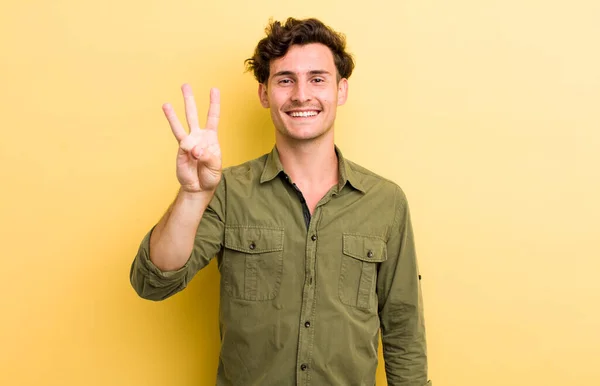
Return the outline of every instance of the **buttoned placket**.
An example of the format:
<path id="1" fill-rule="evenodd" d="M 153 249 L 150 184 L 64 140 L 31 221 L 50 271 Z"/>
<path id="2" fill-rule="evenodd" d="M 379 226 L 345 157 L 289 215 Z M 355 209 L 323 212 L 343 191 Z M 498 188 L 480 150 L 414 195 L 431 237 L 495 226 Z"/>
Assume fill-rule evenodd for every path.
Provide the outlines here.
<path id="1" fill-rule="evenodd" d="M 329 202 L 337 190 L 337 186 L 331 189 L 317 205 L 308 226 L 308 230 L 305 245 L 305 269 L 304 286 L 300 319 L 301 325 L 299 329 L 298 351 L 296 369 L 297 367 L 296 385 L 310 385 L 312 353 L 316 325 L 314 320 L 316 305 L 317 286 L 316 279 L 316 274 L 318 231 L 318 226 L 322 212 L 322 206 Z M 301 202 L 306 205 L 303 197 L 301 197 Z"/>

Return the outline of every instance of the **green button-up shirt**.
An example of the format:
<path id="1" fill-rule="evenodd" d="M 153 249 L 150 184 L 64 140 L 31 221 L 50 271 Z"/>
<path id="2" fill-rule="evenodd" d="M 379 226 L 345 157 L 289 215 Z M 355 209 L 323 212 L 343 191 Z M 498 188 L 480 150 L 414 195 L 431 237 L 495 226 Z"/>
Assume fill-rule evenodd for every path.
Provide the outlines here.
<path id="1" fill-rule="evenodd" d="M 150 231 L 143 240 L 131 268 L 131 284 L 142 298 L 162 300 L 184 289 L 193 276 L 216 256 L 221 277 L 220 328 L 222 345 L 216 385 L 262 386 L 267 385 L 374 385 L 378 360 L 378 335 L 381 328 L 386 373 L 389 385 L 428 386 L 425 332 L 419 274 L 407 201 L 403 192 L 397 185 L 345 159 L 336 147 L 339 165 L 339 182 L 320 200 L 311 216 L 301 194 L 284 171 L 276 147 L 272 152 L 257 159 L 224 170 L 221 182 L 199 225 L 192 254 L 184 267 L 176 271 L 162 272 L 149 259 Z"/>

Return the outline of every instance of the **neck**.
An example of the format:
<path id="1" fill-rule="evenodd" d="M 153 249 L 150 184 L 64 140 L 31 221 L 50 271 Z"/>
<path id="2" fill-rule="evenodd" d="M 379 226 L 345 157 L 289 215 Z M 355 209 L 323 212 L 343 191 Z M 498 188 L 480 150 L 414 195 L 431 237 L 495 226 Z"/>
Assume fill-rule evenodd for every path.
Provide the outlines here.
<path id="1" fill-rule="evenodd" d="M 301 186 L 315 188 L 324 187 L 329 188 L 338 183 L 338 161 L 333 140 L 328 138 L 317 139 L 310 141 L 289 141 L 278 136 L 276 143 L 281 163 L 285 171 L 295 183 Z"/>

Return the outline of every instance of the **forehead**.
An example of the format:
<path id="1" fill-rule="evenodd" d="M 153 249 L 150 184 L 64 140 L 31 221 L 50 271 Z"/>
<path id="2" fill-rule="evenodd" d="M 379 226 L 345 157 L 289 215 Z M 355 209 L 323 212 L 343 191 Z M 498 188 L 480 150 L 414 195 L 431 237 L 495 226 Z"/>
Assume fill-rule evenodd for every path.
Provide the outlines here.
<path id="1" fill-rule="evenodd" d="M 333 55 L 330 49 L 325 45 L 318 43 L 313 43 L 304 45 L 293 45 L 283 57 L 271 61 L 270 66 L 270 75 L 282 71 L 290 71 L 296 73 L 304 73 L 316 70 L 323 70 L 328 71 L 333 74 L 335 73 L 335 65 Z"/>

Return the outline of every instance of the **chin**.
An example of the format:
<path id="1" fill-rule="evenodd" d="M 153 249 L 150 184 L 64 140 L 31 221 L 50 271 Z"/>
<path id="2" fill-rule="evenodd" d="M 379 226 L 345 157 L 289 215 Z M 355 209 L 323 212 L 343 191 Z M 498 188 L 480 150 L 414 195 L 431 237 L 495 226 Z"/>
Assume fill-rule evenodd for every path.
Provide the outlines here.
<path id="1" fill-rule="evenodd" d="M 304 129 L 304 130 L 289 128 L 284 128 L 283 130 L 279 130 L 279 133 L 284 137 L 290 140 L 295 141 L 309 141 L 316 140 L 325 136 L 328 132 L 328 130 L 308 130 Z"/>

